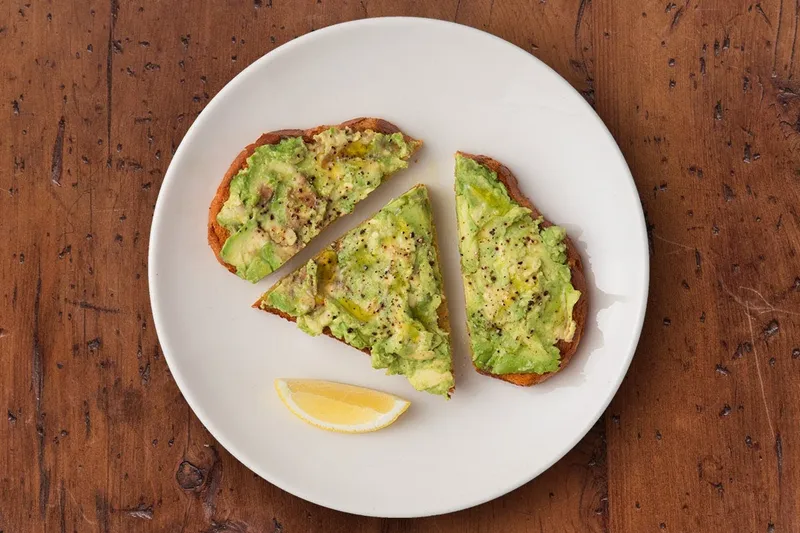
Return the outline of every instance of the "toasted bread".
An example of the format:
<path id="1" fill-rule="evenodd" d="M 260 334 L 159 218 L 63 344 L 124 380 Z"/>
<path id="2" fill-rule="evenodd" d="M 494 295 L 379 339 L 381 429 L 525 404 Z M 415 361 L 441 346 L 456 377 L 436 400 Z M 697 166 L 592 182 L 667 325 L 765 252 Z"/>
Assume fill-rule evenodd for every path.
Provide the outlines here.
<path id="1" fill-rule="evenodd" d="M 285 275 L 285 276 L 262 295 L 252 306 L 252 307 L 280 317 L 291 322 L 296 323 L 296 318 L 276 308 L 271 306 L 267 303 L 270 293 L 285 279 L 292 275 L 292 271 Z M 441 303 L 437 309 L 438 323 L 439 327 L 449 335 L 451 334 L 451 329 L 449 320 L 449 316 L 444 289 L 444 281 L 442 278 L 442 286 Z M 435 225 L 432 228 L 432 241 L 436 257 L 436 264 L 441 266 L 440 252 Z M 329 250 L 338 251 L 341 242 L 347 234 L 345 234 L 330 245 L 314 257 L 315 261 L 319 260 L 325 252 Z M 334 336 L 329 327 L 325 326 L 322 333 L 331 338 L 353 347 L 344 340 Z M 368 347 L 363 349 L 355 348 L 367 355 L 371 357 L 371 351 Z M 454 391 L 455 385 L 449 391 L 448 396 Z M 424 185 L 416 185 L 413 189 L 419 187 L 424 187 Z M 357 226 L 353 231 L 361 226 Z"/>
<path id="2" fill-rule="evenodd" d="M 208 242 L 219 262 L 230 271 L 235 274 L 237 269 L 223 260 L 220 254 L 223 246 L 230 235 L 229 231 L 217 222 L 217 216 L 229 198 L 231 181 L 243 169 L 247 167 L 247 160 L 259 146 L 279 144 L 282 139 L 293 137 L 303 137 L 304 141 L 311 142 L 314 136 L 332 127 L 342 128 L 347 127 L 355 131 L 365 131 L 369 130 L 385 134 L 402 133 L 397 126 L 387 121 L 377 118 L 357 118 L 342 123 L 336 126 L 324 125 L 305 130 L 295 129 L 285 129 L 262 134 L 255 142 L 247 146 L 235 159 L 225 174 L 209 207 L 208 226 Z M 406 142 L 416 141 L 421 146 L 422 142 L 403 133 Z"/>
<path id="3" fill-rule="evenodd" d="M 522 386 L 530 386 L 543 382 L 568 365 L 571 359 L 576 352 L 583 333 L 588 312 L 588 291 L 581 258 L 577 249 L 569 236 L 565 238 L 567 261 L 571 274 L 571 283 L 576 290 L 580 291 L 581 295 L 574 307 L 572 317 L 576 324 L 575 332 L 571 341 L 560 340 L 556 345 L 560 353 L 559 370 L 542 374 L 530 373 L 494 374 L 480 369 L 475 365 L 475 369 L 481 374 Z M 511 199 L 515 202 L 531 211 L 531 217 L 535 219 L 542 217 L 543 221 L 541 227 L 545 228 L 553 225 L 542 214 L 526 196 L 520 191 L 517 179 L 509 169 L 491 157 L 458 152 L 463 157 L 471 159 L 495 172 L 499 181 L 506 189 Z"/>

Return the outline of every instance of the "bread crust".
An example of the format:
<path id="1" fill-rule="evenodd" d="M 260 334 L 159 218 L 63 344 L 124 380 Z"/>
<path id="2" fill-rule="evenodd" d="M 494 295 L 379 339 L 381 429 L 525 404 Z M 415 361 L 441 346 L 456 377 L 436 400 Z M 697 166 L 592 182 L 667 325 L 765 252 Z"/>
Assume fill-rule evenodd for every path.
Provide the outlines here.
<path id="1" fill-rule="evenodd" d="M 571 274 L 571 282 L 574 288 L 581 292 L 581 296 L 573 308 L 573 319 L 576 323 L 576 329 L 572 340 L 568 342 L 563 340 L 558 341 L 556 346 L 559 350 L 561 358 L 558 370 L 542 374 L 530 373 L 495 374 L 480 369 L 474 365 L 477 372 L 485 375 L 521 386 L 531 386 L 545 381 L 567 366 L 576 352 L 583 333 L 588 313 L 588 294 L 583 265 L 579 252 L 570 238 L 565 236 L 567 261 Z M 520 190 L 517 179 L 509 169 L 493 158 L 486 156 L 457 152 L 458 155 L 471 159 L 495 172 L 499 180 L 503 184 L 512 200 L 524 207 L 530 209 L 532 218 L 544 218 L 541 226 L 545 228 L 553 225 Z"/>
<path id="2" fill-rule="evenodd" d="M 363 117 L 346 121 L 338 125 L 322 125 L 307 130 L 295 129 L 288 129 L 278 130 L 262 134 L 255 142 L 244 148 L 234 160 L 225 174 L 210 204 L 208 218 L 208 243 L 220 264 L 236 275 L 236 268 L 224 262 L 220 255 L 223 245 L 230 236 L 229 231 L 217 222 L 217 216 L 230 194 L 230 185 L 234 177 L 247 166 L 247 160 L 259 146 L 277 144 L 282 140 L 286 138 L 302 136 L 305 142 L 312 142 L 314 136 L 331 127 L 343 128 L 348 127 L 353 130 L 358 131 L 370 130 L 385 134 L 402 133 L 397 126 L 381 118 Z M 418 142 L 421 147 L 422 142 L 403 133 L 406 142 Z"/>
<path id="3" fill-rule="evenodd" d="M 266 299 L 274 288 L 284 279 L 291 275 L 291 271 L 257 300 L 252 307 L 280 317 L 291 322 L 296 323 L 296 318 L 272 306 L 262 307 L 261 304 L 266 303 Z M 450 334 L 451 330 L 449 319 L 449 315 L 444 288 L 444 281 L 442 278 L 442 300 L 440 305 L 437 309 L 438 324 L 441 329 Z M 440 251 L 435 226 L 434 224 L 432 239 L 436 256 L 437 265 L 441 265 Z M 345 341 L 334 336 L 328 326 L 323 329 L 322 333 L 327 336 L 354 348 L 358 349 L 349 344 Z M 330 245 L 333 250 L 338 252 L 338 248 L 343 237 L 342 236 Z M 358 350 L 371 357 L 371 350 L 368 348 Z M 327 249 L 325 249 L 314 257 L 315 261 L 320 258 Z M 454 385 L 449 391 L 448 396 L 456 389 Z M 414 185 L 411 190 L 424 185 Z M 451 362 L 451 372 L 453 372 L 452 361 Z"/>

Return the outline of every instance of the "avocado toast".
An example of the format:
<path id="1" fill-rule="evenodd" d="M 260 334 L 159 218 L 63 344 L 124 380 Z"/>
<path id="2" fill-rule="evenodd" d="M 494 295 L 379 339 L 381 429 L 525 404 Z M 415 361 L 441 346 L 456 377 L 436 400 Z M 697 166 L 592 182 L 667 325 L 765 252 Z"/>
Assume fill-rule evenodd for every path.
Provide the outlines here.
<path id="1" fill-rule="evenodd" d="M 323 333 L 360 350 L 371 357 L 373 368 L 386 368 L 388 374 L 404 374 L 416 389 L 448 397 L 454 388 L 449 322 L 439 262 L 439 255 L 428 192 L 424 185 L 417 185 L 385 206 L 375 215 L 340 238 L 304 265 L 285 277 L 265 293 L 253 306 L 295 322 L 304 332 L 315 336 Z"/>
<path id="2" fill-rule="evenodd" d="M 330 223 L 353 210 L 355 204 L 362 200 L 393 173 L 407 167 L 408 161 L 423 143 L 406 135 L 393 124 L 378 118 L 359 118 L 334 126 L 321 126 L 307 130 L 282 130 L 266 133 L 240 153 L 228 169 L 210 205 L 208 224 L 208 242 L 221 264 L 244 279 L 255 282 L 274 271 L 303 248 Z"/>
<path id="3" fill-rule="evenodd" d="M 566 366 L 576 351 L 583 332 L 588 309 L 586 284 L 581 259 L 574 245 L 563 229 L 550 223 L 521 192 L 516 179 L 509 169 L 490 157 L 460 153 L 456 154 L 455 184 L 461 263 L 467 310 L 467 320 L 473 363 L 477 372 L 522 386 L 530 386 L 544 381 Z"/>

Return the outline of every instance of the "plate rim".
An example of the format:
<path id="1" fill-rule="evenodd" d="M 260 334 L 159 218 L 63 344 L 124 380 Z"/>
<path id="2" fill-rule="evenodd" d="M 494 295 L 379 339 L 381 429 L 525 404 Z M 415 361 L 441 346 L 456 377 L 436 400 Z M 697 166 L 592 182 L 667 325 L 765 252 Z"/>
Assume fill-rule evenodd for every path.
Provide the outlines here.
<path id="1" fill-rule="evenodd" d="M 210 101 L 188 128 L 171 160 L 163 179 L 156 202 L 151 223 L 148 248 L 148 290 L 154 326 L 162 352 L 178 388 L 192 411 L 216 441 L 244 466 L 266 481 L 295 496 L 315 504 L 334 510 L 363 516 L 393 518 L 413 518 L 440 515 L 471 508 L 501 497 L 532 481 L 559 461 L 581 441 L 602 416 L 615 396 L 627 374 L 642 333 L 649 294 L 650 262 L 649 247 L 643 208 L 640 201 L 636 211 L 639 221 L 640 248 L 644 251 L 641 258 L 642 284 L 642 298 L 636 311 L 637 315 L 622 369 L 604 401 L 597 404 L 596 414 L 590 418 L 591 423 L 576 433 L 570 444 L 543 466 L 522 476 L 504 488 L 459 504 L 417 512 L 374 513 L 369 509 L 357 509 L 332 503 L 311 495 L 302 487 L 283 479 L 279 479 L 248 461 L 242 459 L 243 454 L 198 406 L 196 396 L 180 372 L 176 372 L 177 362 L 173 362 L 166 331 L 160 325 L 159 296 L 156 290 L 158 274 L 153 266 L 158 254 L 160 235 L 159 228 L 166 217 L 162 192 L 175 186 L 177 171 L 176 161 L 180 161 L 197 132 L 202 129 L 212 109 L 225 99 L 226 94 L 242 83 L 261 65 L 294 48 L 328 34 L 347 31 L 356 27 L 399 23 L 413 25 L 419 24 L 454 27 L 482 38 L 488 37 L 501 42 L 516 53 L 524 53 L 527 59 L 550 72 L 565 91 L 570 91 L 580 96 L 580 104 L 601 127 L 601 131 L 612 143 L 614 154 L 620 163 L 628 184 L 638 199 L 639 195 L 632 173 L 618 144 L 608 128 L 592 106 L 556 71 L 537 57 L 515 44 L 493 34 L 467 25 L 445 20 L 420 17 L 394 16 L 360 19 L 334 24 L 305 34 L 285 43 L 261 56 L 228 81 Z"/>

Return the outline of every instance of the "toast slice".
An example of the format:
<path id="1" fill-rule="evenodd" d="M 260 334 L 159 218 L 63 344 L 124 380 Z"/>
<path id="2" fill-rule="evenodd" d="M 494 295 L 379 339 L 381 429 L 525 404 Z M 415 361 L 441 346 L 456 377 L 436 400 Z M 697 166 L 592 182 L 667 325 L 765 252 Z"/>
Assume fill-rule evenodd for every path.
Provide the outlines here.
<path id="1" fill-rule="evenodd" d="M 263 295 L 253 306 L 296 323 L 304 331 L 314 336 L 322 333 L 360 350 L 371 357 L 373 367 L 387 369 L 387 373 L 405 375 L 416 389 L 448 397 L 454 388 L 449 320 L 440 268 L 439 254 L 428 192 L 424 185 L 417 185 L 385 206 L 371 218 L 344 235 L 302 266 L 285 277 Z"/>
<path id="2" fill-rule="evenodd" d="M 423 143 L 404 134 L 394 125 L 379 118 L 359 118 L 334 126 L 321 126 L 306 130 L 281 130 L 263 134 L 256 142 L 247 146 L 235 159 L 224 176 L 210 205 L 208 223 L 208 242 L 219 262 L 229 270 L 252 282 L 256 282 L 278 268 L 303 248 L 330 223 L 349 212 L 389 176 L 408 166 L 408 161 Z"/>
<path id="3" fill-rule="evenodd" d="M 467 303 L 467 318 L 473 364 L 479 373 L 522 386 L 531 386 L 546 380 L 568 365 L 577 348 L 584 330 L 588 309 L 586 280 L 580 255 L 565 231 L 549 222 L 520 190 L 516 178 L 508 168 L 490 157 L 457 152 L 456 157 L 456 197 L 462 272 Z"/>

